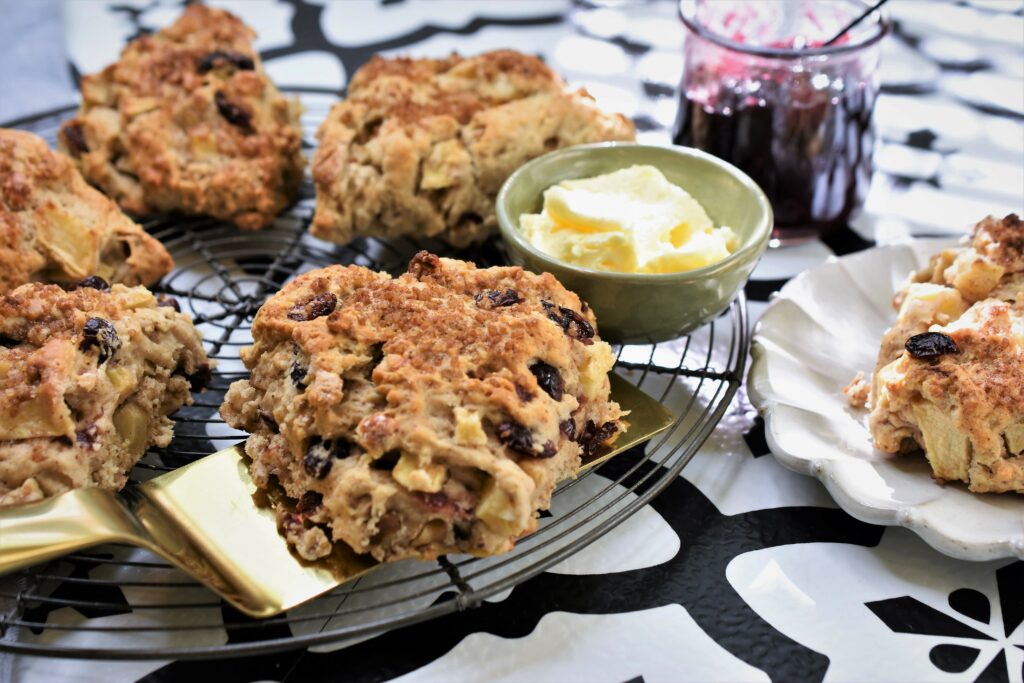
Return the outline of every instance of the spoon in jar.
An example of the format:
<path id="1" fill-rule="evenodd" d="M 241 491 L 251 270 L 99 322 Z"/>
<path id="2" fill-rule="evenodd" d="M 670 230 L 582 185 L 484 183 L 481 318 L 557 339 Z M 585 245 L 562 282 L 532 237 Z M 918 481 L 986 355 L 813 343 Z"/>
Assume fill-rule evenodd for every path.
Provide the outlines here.
<path id="1" fill-rule="evenodd" d="M 880 9 L 889 0 L 880 0 L 867 9 L 860 15 L 848 24 L 830 39 L 823 44 L 823 46 L 829 46 L 838 41 L 841 37 L 876 11 Z"/>

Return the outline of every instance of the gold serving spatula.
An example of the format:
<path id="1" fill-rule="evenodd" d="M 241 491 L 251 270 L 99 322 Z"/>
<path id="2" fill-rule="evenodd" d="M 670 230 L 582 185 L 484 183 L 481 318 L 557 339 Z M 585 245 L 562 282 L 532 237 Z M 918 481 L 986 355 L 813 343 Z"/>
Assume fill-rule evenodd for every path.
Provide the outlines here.
<path id="1" fill-rule="evenodd" d="M 100 543 L 119 542 L 142 547 L 154 552 L 214 591 L 237 609 L 253 617 L 270 617 L 292 608 L 374 568 L 378 563 L 367 555 L 359 555 L 338 542 L 332 555 L 318 562 L 305 562 L 292 553 L 277 529 L 274 511 L 260 501 L 262 495 L 251 480 L 241 443 L 136 486 L 129 486 L 119 494 L 94 488 L 73 490 L 45 501 L 0 511 L 0 575 Z M 614 373 L 611 377 L 612 397 L 628 414 L 629 428 L 614 444 L 584 463 L 581 470 L 589 469 L 666 429 L 675 420 L 669 410 Z"/>

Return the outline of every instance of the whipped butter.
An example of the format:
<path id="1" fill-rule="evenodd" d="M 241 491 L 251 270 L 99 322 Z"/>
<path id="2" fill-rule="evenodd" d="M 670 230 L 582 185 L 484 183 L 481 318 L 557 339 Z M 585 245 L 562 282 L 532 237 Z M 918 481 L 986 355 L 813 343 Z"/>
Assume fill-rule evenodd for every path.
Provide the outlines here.
<path id="1" fill-rule="evenodd" d="M 576 265 L 595 269 L 631 273 L 671 273 L 691 270 L 721 261 L 735 251 L 738 239 L 729 227 L 715 227 L 702 206 L 683 189 L 669 182 L 657 167 L 646 165 L 636 165 L 607 174 L 590 178 L 564 181 L 545 190 L 542 213 L 520 216 L 520 230 L 531 244 L 552 257 Z"/>

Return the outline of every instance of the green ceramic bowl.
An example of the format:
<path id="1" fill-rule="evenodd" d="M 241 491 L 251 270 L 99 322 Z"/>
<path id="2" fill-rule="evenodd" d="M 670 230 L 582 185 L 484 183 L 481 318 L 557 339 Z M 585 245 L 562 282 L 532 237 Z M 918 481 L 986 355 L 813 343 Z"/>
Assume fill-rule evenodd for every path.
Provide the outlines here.
<path id="1" fill-rule="evenodd" d="M 763 192 L 746 174 L 730 164 L 701 151 L 679 146 L 658 146 L 629 143 L 601 143 L 560 149 L 526 163 L 508 178 L 498 193 L 496 207 L 499 226 L 512 262 L 536 273 L 549 272 L 594 308 L 602 339 L 623 343 L 650 343 L 676 338 L 690 332 L 714 318 L 726 308 L 746 281 L 768 244 L 773 224 L 772 210 Z M 572 265 L 547 255 L 527 242 L 518 228 L 520 215 L 540 212 L 543 191 L 562 180 L 596 176 L 636 164 L 650 164 L 660 169 L 669 181 L 688 191 L 703 207 L 716 225 L 727 225 L 737 233 L 740 244 L 735 252 L 719 263 L 691 271 L 666 274 L 634 274 L 611 272 Z"/>

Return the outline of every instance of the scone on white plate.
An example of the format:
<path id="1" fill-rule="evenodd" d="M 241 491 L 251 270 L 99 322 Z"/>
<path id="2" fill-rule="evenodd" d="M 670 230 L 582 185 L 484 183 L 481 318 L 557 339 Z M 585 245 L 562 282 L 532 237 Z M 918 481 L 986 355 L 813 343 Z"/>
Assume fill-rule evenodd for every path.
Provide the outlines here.
<path id="1" fill-rule="evenodd" d="M 972 492 L 1024 492 L 1024 223 L 1013 213 L 1000 220 L 989 216 L 972 228 L 970 245 L 938 253 L 893 299 L 899 313 L 895 325 L 884 335 L 876 368 L 870 382 L 856 382 L 847 390 L 852 402 L 863 404 L 866 396 L 870 409 L 869 426 L 876 448 L 889 453 L 908 453 L 923 450 L 938 481 L 964 481 Z"/>

